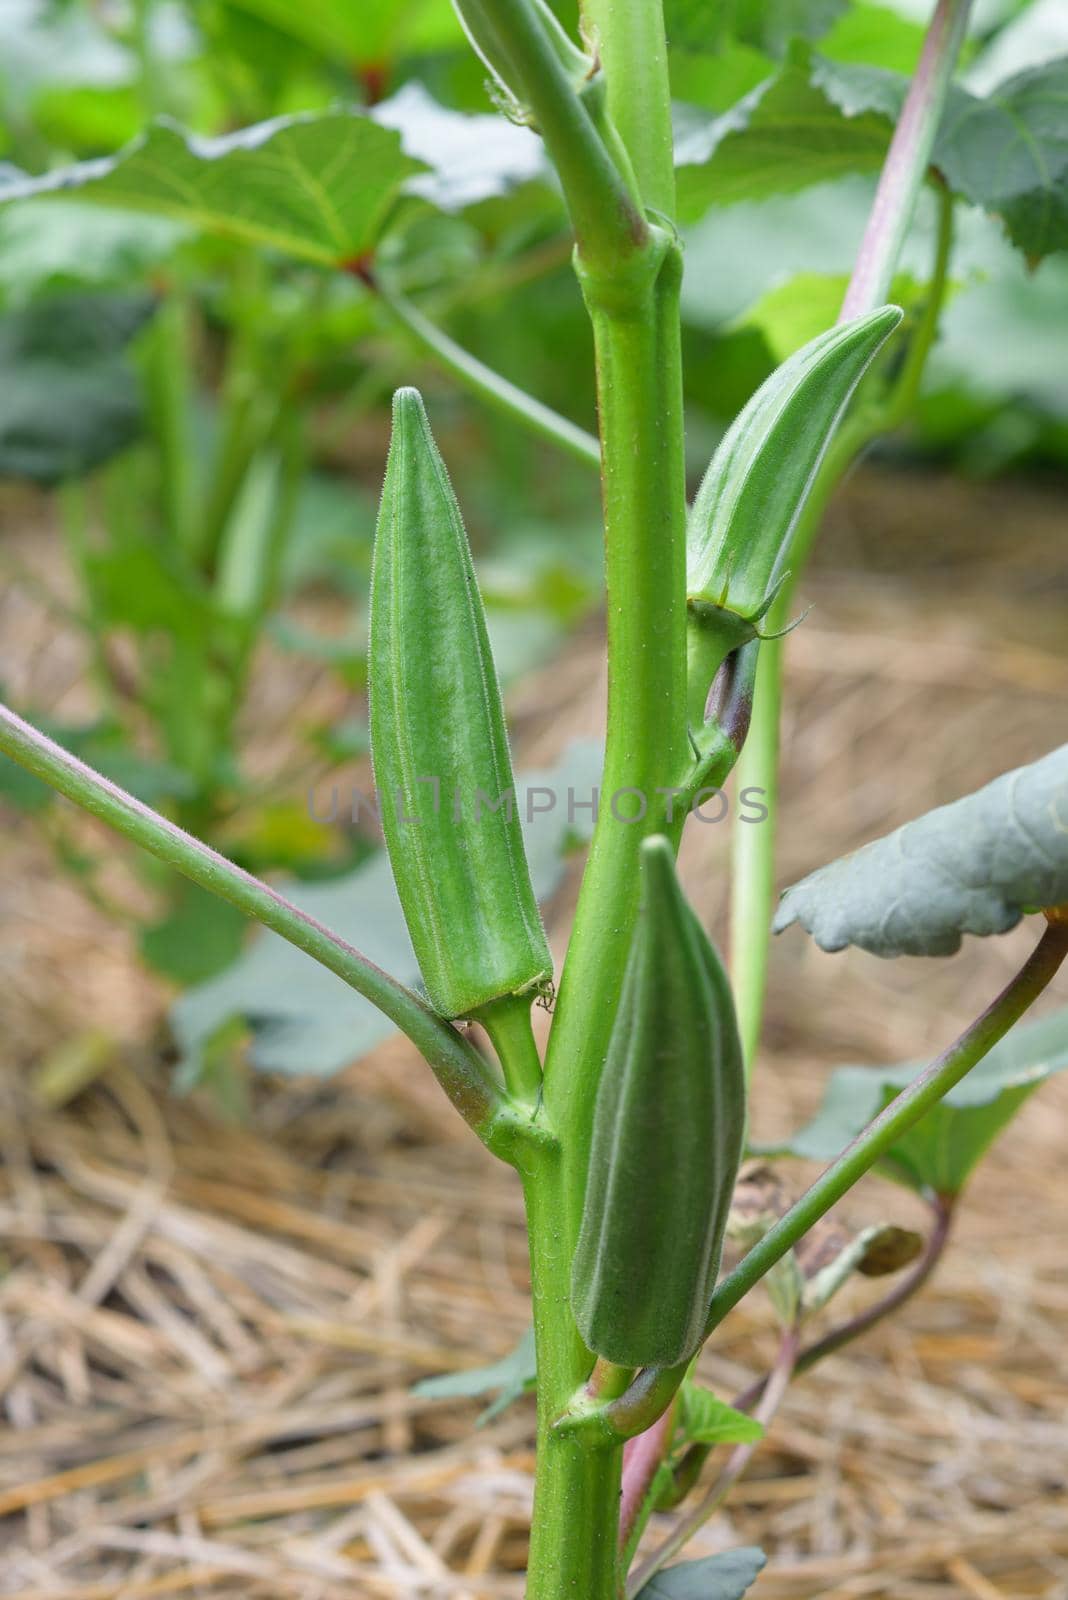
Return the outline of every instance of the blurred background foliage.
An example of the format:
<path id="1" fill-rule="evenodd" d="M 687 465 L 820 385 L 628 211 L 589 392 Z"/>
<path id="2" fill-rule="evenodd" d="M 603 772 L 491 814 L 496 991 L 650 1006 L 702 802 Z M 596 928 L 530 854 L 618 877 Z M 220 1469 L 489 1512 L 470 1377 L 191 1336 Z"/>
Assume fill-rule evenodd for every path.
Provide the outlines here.
<path id="1" fill-rule="evenodd" d="M 503 677 L 520 675 L 599 602 L 600 567 L 597 474 L 464 386 L 431 348 L 418 317 L 587 431 L 595 427 L 589 330 L 570 267 L 564 212 L 534 135 L 499 116 L 446 0 L 6 0 L 0 88 L 0 469 L 5 496 L 27 494 L 61 540 L 74 599 L 53 597 L 58 623 L 84 637 L 92 667 L 92 719 L 63 722 L 46 704 L 19 704 L 69 747 L 257 872 L 281 868 L 317 882 L 376 867 L 369 835 L 308 817 L 305 779 L 367 754 L 363 706 L 365 607 L 375 503 L 388 439 L 388 398 L 399 381 L 423 386 L 469 522 Z M 687 264 L 684 300 L 689 443 L 695 480 L 731 417 L 778 361 L 834 318 L 865 220 L 880 159 L 922 38 L 925 1 L 668 0 Z M 1060 0 L 986 0 L 977 7 L 962 73 L 979 129 L 966 148 L 947 134 L 937 156 L 958 199 L 948 309 L 914 414 L 881 450 L 917 461 L 946 460 L 969 474 L 1064 470 L 1068 451 L 1068 197 L 1062 136 L 999 86 L 1068 52 L 1068 16 Z M 351 717 L 302 720 L 269 778 L 245 767 L 243 711 L 263 648 L 319 662 L 349 688 Z M 245 930 L 231 911 L 141 862 L 157 908 L 140 930 L 145 960 L 182 984 L 212 978 L 237 957 Z M 905 308 L 922 306 L 935 246 L 937 199 L 925 194 L 897 289 Z M 1018 113 L 1057 154 L 1041 190 L 1018 168 L 1009 183 L 1006 126 Z M 45 814 L 48 794 L 8 765 L 0 778 L 7 803 Z M 57 834 L 59 855 L 94 893 L 100 861 Z M 304 603 L 329 597 L 329 629 Z M 5 580 L 21 576 L 0 532 Z M 801 113 L 820 136 L 797 145 Z"/>

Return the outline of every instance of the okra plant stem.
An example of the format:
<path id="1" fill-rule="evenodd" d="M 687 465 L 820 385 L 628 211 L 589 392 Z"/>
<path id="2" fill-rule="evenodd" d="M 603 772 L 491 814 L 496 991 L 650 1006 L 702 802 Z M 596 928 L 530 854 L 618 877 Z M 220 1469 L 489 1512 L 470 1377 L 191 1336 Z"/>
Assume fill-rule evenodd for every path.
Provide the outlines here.
<path id="1" fill-rule="evenodd" d="M 627 1600 L 633 1600 L 671 1558 L 679 1553 L 722 1504 L 734 1486 L 747 1470 L 761 1442 L 756 1440 L 735 1447 L 714 1484 L 693 1510 L 682 1519 L 672 1533 L 633 1573 L 626 1587 Z M 766 1429 L 773 1420 L 787 1393 L 797 1362 L 799 1336 L 796 1329 L 791 1329 L 783 1336 L 778 1353 L 754 1412 L 754 1418 Z"/>
<path id="2" fill-rule="evenodd" d="M 937 0 L 919 61 L 895 129 L 841 313 L 843 321 L 873 309 L 888 299 L 891 283 L 924 179 L 968 22 L 972 0 Z"/>
<path id="3" fill-rule="evenodd" d="M 377 1006 L 419 1048 L 455 1107 L 489 1147 L 511 1160 L 528 1126 L 478 1053 L 450 1025 L 430 1011 L 416 995 L 369 960 L 363 954 L 278 893 L 156 813 L 66 751 L 5 707 L 0 705 L 0 750 L 60 793 L 208 891 L 221 897 L 310 955 Z"/>
<path id="4" fill-rule="evenodd" d="M 664 156 L 670 161 L 669 99 L 661 7 L 639 0 L 599 8 L 596 19 L 609 100 L 643 110 L 628 116 L 622 145 L 610 117 L 598 127 L 540 31 L 536 12 L 523 0 L 462 0 L 466 17 L 490 29 L 503 61 L 514 67 L 512 89 L 530 107 L 560 176 L 576 236 L 576 266 L 592 322 L 596 353 L 608 602 L 608 712 L 601 806 L 587 865 L 546 1061 L 543 1094 L 561 1151 L 536 1155 L 526 1179 L 537 1351 L 539 1417 L 535 1511 L 527 1578 L 527 1600 L 617 1600 L 619 1589 L 617 1535 L 621 1447 L 585 1458 L 581 1442 L 553 1432 L 552 1423 L 593 1365 L 570 1315 L 570 1271 L 585 1190 L 592 1112 L 637 909 L 638 853 L 642 838 L 662 824 L 658 786 L 681 782 L 686 771 L 684 565 L 685 497 L 679 297 L 682 261 L 671 229 Z M 633 173 L 653 188 L 637 199 Z M 652 13 L 661 48 L 649 51 Z M 660 214 L 653 223 L 643 214 L 646 203 Z"/>
<path id="5" fill-rule="evenodd" d="M 774 842 L 777 824 L 779 741 L 782 683 L 782 639 L 772 638 L 761 644 L 757 664 L 753 708 L 748 735 L 737 764 L 736 791 L 757 790 L 768 815 L 759 823 L 734 822 L 732 841 L 732 868 L 730 884 L 730 971 L 747 1075 L 751 1076 L 762 1025 L 767 979 L 770 925 L 775 895 L 775 861 Z"/>
<path id="6" fill-rule="evenodd" d="M 668 83 L 667 48 L 662 5 L 648 0 L 580 0 L 584 28 L 597 51 L 606 76 L 608 112 L 625 145 L 645 207 L 666 219 L 675 219 L 675 184 L 670 95 L 665 91 Z"/>
<path id="7" fill-rule="evenodd" d="M 507 65 L 509 87 L 532 113 L 560 178 L 575 233 L 579 255 L 589 268 L 610 276 L 634 253 L 647 243 L 647 228 L 638 198 L 621 172 L 586 107 L 568 77 L 530 0 L 462 0 L 461 10 L 476 34 L 497 40 Z"/>

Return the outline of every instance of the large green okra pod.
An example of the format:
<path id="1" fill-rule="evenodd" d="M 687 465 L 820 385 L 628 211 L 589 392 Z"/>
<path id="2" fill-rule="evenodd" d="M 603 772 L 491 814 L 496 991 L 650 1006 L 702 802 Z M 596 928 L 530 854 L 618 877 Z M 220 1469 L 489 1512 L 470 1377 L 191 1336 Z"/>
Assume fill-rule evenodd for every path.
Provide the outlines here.
<path id="1" fill-rule="evenodd" d="M 462 517 L 417 390 L 399 389 L 393 406 L 393 432 L 377 527 L 373 562 L 369 661 L 371 744 L 383 829 L 400 899 L 428 995 L 435 1008 L 447 1018 L 470 1016 L 497 999 L 548 987 L 553 967 L 530 881 L 518 817 L 500 693 Z"/>
<path id="2" fill-rule="evenodd" d="M 572 1270 L 572 1309 L 587 1347 L 621 1366 L 676 1365 L 699 1347 L 719 1265 L 724 1233 L 743 1145 L 745 1126 L 745 1078 L 732 996 L 721 962 L 680 890 L 669 842 L 659 835 L 644 842 L 641 855 L 642 898 L 619 1006 L 598 1093 L 583 1218 Z"/>

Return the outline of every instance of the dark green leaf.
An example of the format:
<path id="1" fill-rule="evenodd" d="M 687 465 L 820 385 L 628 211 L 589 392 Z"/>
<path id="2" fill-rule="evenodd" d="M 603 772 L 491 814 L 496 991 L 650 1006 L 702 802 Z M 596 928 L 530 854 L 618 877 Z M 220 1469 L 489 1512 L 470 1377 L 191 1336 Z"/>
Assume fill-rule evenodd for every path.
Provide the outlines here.
<path id="1" fill-rule="evenodd" d="M 799 52 L 788 64 L 717 119 L 686 117 L 679 133 L 676 156 L 680 215 L 686 220 L 696 220 L 711 204 L 726 205 L 795 191 L 854 172 L 874 172 L 880 168 L 889 142 L 890 124 L 884 108 L 848 116 L 815 80 L 809 55 Z"/>
<path id="2" fill-rule="evenodd" d="M 832 951 L 853 944 L 880 956 L 953 954 L 965 933 L 983 936 L 1009 931 L 1027 910 L 1055 906 L 1068 900 L 1068 744 L 1036 763 L 1005 774 L 969 797 L 939 808 L 805 878 L 784 893 L 773 926 L 778 933 L 798 920 L 824 950 Z"/>
<path id="3" fill-rule="evenodd" d="M 413 1392 L 425 1398 L 438 1399 L 453 1399 L 477 1397 L 498 1391 L 495 1400 L 479 1417 L 478 1424 L 482 1425 L 492 1420 L 521 1396 L 535 1388 L 537 1375 L 533 1329 L 531 1325 L 511 1352 L 490 1365 L 422 1380 L 413 1386 Z"/>
<path id="4" fill-rule="evenodd" d="M 179 998 L 170 1016 L 177 1041 L 188 1061 L 194 1063 L 205 1041 L 230 1017 L 246 1016 L 253 1030 L 252 1063 L 263 1070 L 328 1075 L 340 1070 L 390 1034 L 392 1026 L 370 1003 L 276 934 L 261 934 L 232 968 Z M 328 883 L 287 885 L 286 893 L 300 906 L 364 950 L 369 957 L 404 982 L 418 984 L 418 971 L 384 851 L 378 853 L 353 873 Z M 600 780 L 601 749 L 593 742 L 573 744 L 555 769 L 518 775 L 517 807 L 524 819 L 524 842 L 536 895 L 543 901 L 554 891 L 563 870 L 563 854 L 576 837 L 589 837 L 590 813 L 580 809 Z M 353 790 L 338 788 L 333 808 L 329 792 L 308 797 L 318 817 L 328 820 L 332 808 L 342 825 L 351 817 Z M 534 809 L 532 822 L 525 820 L 529 803 Z M 549 804 L 547 793 L 553 796 L 552 810 L 536 809 Z M 576 803 L 569 818 L 569 792 Z"/>
<path id="5" fill-rule="evenodd" d="M 764 1553 L 756 1547 L 748 1547 L 669 1567 L 656 1574 L 641 1590 L 637 1600 L 742 1600 L 767 1562 Z"/>
<path id="6" fill-rule="evenodd" d="M 908 76 L 879 67 L 827 59 L 798 44 L 781 70 L 713 121 L 684 114 L 677 150 L 680 209 L 692 221 L 708 207 L 792 192 L 842 175 L 879 169 L 908 88 Z M 958 196 L 1002 219 L 1014 244 L 1033 259 L 1068 247 L 1068 123 L 1063 110 L 1068 93 L 1068 56 L 1014 76 L 983 99 L 958 86 L 951 90 L 931 160 Z"/>
<path id="7" fill-rule="evenodd" d="M 345 65 L 385 68 L 404 52 L 435 50 L 463 40 L 449 0 L 360 0 L 355 7 L 351 0 L 305 0 L 296 5 L 289 0 L 230 0 L 235 5 L 307 45 L 316 52 Z"/>
<path id="8" fill-rule="evenodd" d="M 754 1442 L 762 1438 L 765 1430 L 761 1424 L 753 1418 L 733 1408 L 710 1391 L 688 1380 L 681 1391 L 679 1411 L 679 1426 L 689 1442 L 710 1445 Z"/>
<path id="9" fill-rule="evenodd" d="M 117 549 L 94 553 L 87 559 L 86 568 L 97 607 L 111 624 L 131 627 L 141 632 L 156 629 L 183 636 L 200 631 L 210 623 L 211 613 L 209 602 L 190 574 L 178 564 L 166 550 L 146 541 L 136 540 Z"/>
<path id="10" fill-rule="evenodd" d="M 153 312 L 155 302 L 148 295 L 69 295 L 36 303 L 0 319 L 0 474 L 50 484 L 88 472 L 131 444 L 142 428 L 142 405 L 138 382 L 122 355 L 126 345 Z"/>
<path id="11" fill-rule="evenodd" d="M 1068 1067 L 1068 1009 L 1035 1022 L 1017 1025 L 922 1121 L 893 1146 L 885 1159 L 885 1171 L 910 1187 L 957 1194 L 992 1141 L 1042 1080 Z M 926 1064 L 908 1063 L 901 1066 L 881 1068 L 846 1066 L 833 1073 L 817 1116 L 792 1138 L 785 1152 L 821 1162 L 835 1157 Z"/>
<path id="12" fill-rule="evenodd" d="M 142 932 L 140 940 L 141 952 L 148 964 L 166 976 L 182 984 L 202 982 L 233 962 L 239 954 L 247 925 L 245 917 L 236 908 L 194 884 L 183 882 L 177 892 L 175 906 L 167 917 Z"/>
<path id="13" fill-rule="evenodd" d="M 1003 218 L 1012 242 L 1032 259 L 1068 247 L 1068 56 L 1019 74 L 996 88 L 984 101 L 958 95 L 950 105 L 939 135 L 934 160 L 955 192 Z"/>
<path id="14" fill-rule="evenodd" d="M 0 188 L 0 203 L 36 195 L 77 193 L 96 202 L 173 218 L 206 233 L 249 241 L 325 265 L 345 264 L 371 246 L 404 179 L 422 166 L 402 152 L 400 135 L 363 114 L 336 111 L 278 118 L 220 138 L 201 140 L 163 118 L 153 123 L 140 138 L 113 157 L 90 161 L 37 178 L 16 180 Z"/>
<path id="15" fill-rule="evenodd" d="M 773 56 L 781 54 L 794 37 L 817 38 L 827 31 L 847 8 L 848 0 L 725 0 L 665 0 L 665 21 L 670 45 L 676 49 L 705 53 L 717 51 L 732 39 Z"/>

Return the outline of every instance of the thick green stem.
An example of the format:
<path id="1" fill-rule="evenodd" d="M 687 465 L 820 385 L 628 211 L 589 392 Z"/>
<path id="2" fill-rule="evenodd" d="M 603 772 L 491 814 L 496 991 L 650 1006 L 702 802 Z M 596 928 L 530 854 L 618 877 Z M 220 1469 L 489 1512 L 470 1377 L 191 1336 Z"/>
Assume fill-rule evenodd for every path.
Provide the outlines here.
<path id="1" fill-rule="evenodd" d="M 147 373 L 151 417 L 159 454 L 164 520 L 175 550 L 189 553 L 195 525 L 195 497 L 194 466 L 196 455 L 192 434 L 192 380 L 190 356 L 194 331 L 189 298 L 181 287 L 172 288 L 157 313 L 148 348 Z"/>
<path id="2" fill-rule="evenodd" d="M 600 466 L 600 447 L 597 438 L 528 394 L 466 351 L 426 317 L 411 301 L 376 277 L 375 286 L 381 300 L 424 350 L 430 354 L 468 390 L 497 410 L 520 421 L 534 432 L 563 448 L 577 458 L 595 467 Z"/>
<path id="3" fill-rule="evenodd" d="M 100 775 L 11 712 L 0 705 L 0 750 L 72 801 L 211 893 L 218 895 L 313 957 L 377 1006 L 419 1048 L 455 1107 L 487 1145 L 513 1160 L 516 1144 L 526 1135 L 538 1137 L 516 1110 L 481 1057 L 449 1024 L 429 1010 L 417 996 L 341 938 L 268 887 Z"/>
<path id="4" fill-rule="evenodd" d="M 526 1179 L 539 1381 L 539 1441 L 534 1524 L 528 1572 L 528 1600 L 618 1600 L 617 1544 L 621 1449 L 613 1443 L 583 1461 L 583 1447 L 551 1426 L 593 1366 L 570 1315 L 570 1269 L 585 1188 L 592 1112 L 637 907 L 638 851 L 642 838 L 663 824 L 665 786 L 682 783 L 690 763 L 686 732 L 684 577 L 685 489 L 679 301 L 682 259 L 672 232 L 645 220 L 629 168 L 634 159 L 599 102 L 600 82 L 570 82 L 528 0 L 461 0 L 460 13 L 505 69 L 510 87 L 530 108 L 558 170 L 576 234 L 576 265 L 593 326 L 596 351 L 608 600 L 609 696 L 605 767 L 596 824 L 546 1061 L 543 1096 L 561 1149 L 536 1155 Z M 662 35 L 661 6 L 645 0 L 599 17 L 600 47 L 606 62 L 628 62 L 626 92 L 645 105 L 668 105 L 665 56 L 642 58 L 650 13 L 656 13 Z M 641 198 L 671 216 L 663 178 L 640 141 L 638 160 L 655 192 Z"/>
<path id="5" fill-rule="evenodd" d="M 617 164 L 590 111 L 590 102 L 576 91 L 535 8 L 526 0 L 458 0 L 458 9 L 476 39 L 493 42 L 492 56 L 499 62 L 512 92 L 530 109 L 558 172 L 575 232 L 578 252 L 588 267 L 609 276 L 633 253 L 642 251 L 648 242 L 646 225 L 637 196 Z"/>
<path id="6" fill-rule="evenodd" d="M 620 989 L 637 903 L 639 847 L 644 836 L 663 827 L 664 789 L 681 782 L 690 761 L 685 719 L 684 476 L 678 305 L 680 263 L 675 242 L 657 231 L 656 254 L 645 261 L 646 280 L 624 300 L 625 284 L 584 282 L 595 334 L 602 443 L 607 585 L 608 701 L 605 762 L 598 815 L 568 953 L 546 1065 L 546 1098 L 565 1145 L 564 1202 L 570 1238 L 576 1238 L 588 1161 L 592 1110 Z"/>
<path id="7" fill-rule="evenodd" d="M 623 1443 L 599 1452 L 588 1451 L 581 1440 L 564 1438 L 553 1432 L 554 1420 L 574 1386 L 576 1371 L 589 1364 L 580 1357 L 578 1368 L 569 1296 L 571 1245 L 561 1224 L 559 1197 L 563 1163 L 559 1152 L 545 1150 L 536 1154 L 525 1180 L 538 1377 L 538 1411 L 534 1505 L 525 1600 L 617 1600 L 619 1583 L 618 1522 Z"/>
<path id="8" fill-rule="evenodd" d="M 663 6 L 650 0 L 581 0 L 583 21 L 599 54 L 607 80 L 607 111 L 627 150 L 642 199 L 648 209 L 671 221 L 675 215 L 675 186 L 671 110 Z"/>

